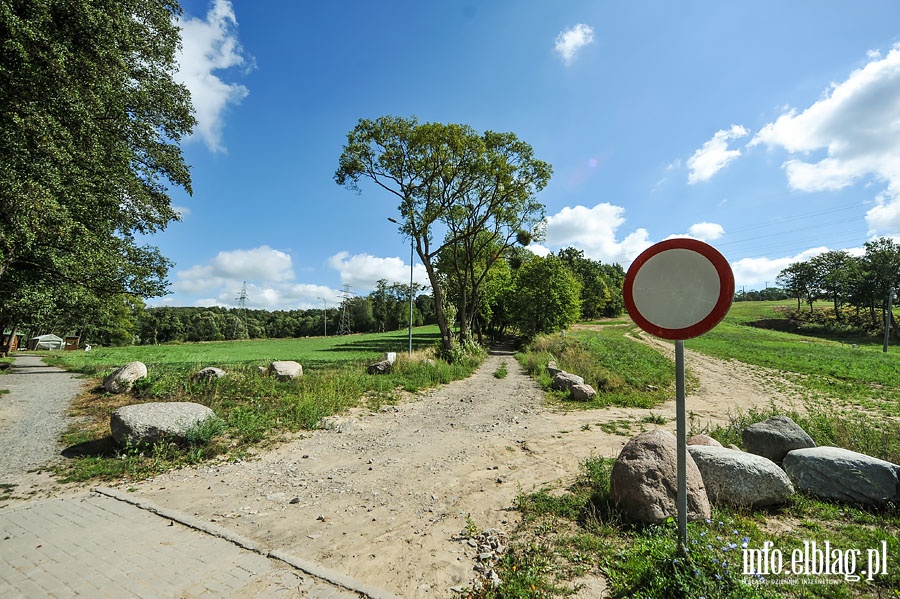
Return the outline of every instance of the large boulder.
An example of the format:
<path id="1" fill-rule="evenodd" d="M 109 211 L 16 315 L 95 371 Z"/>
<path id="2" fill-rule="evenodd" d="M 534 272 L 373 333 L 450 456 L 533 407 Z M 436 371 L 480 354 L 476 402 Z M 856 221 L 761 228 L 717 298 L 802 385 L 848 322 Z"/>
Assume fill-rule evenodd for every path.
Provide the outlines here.
<path id="1" fill-rule="evenodd" d="M 751 507 L 784 504 L 795 491 L 786 473 L 768 458 L 719 446 L 689 445 L 688 450 L 701 474 L 710 501 L 717 503 L 725 503 L 740 507 Z"/>
<path id="2" fill-rule="evenodd" d="M 280 381 L 286 381 L 302 377 L 303 373 L 302 365 L 295 361 L 273 361 L 267 369 L 268 374 L 275 376 Z"/>
<path id="3" fill-rule="evenodd" d="M 207 367 L 198 371 L 191 376 L 194 381 L 209 381 L 225 377 L 228 374 L 224 370 L 214 367 Z"/>
<path id="4" fill-rule="evenodd" d="M 576 385 L 580 385 L 585 383 L 583 377 L 563 371 L 560 371 L 555 374 L 551 385 L 553 389 L 561 391 L 569 391 Z"/>
<path id="5" fill-rule="evenodd" d="M 631 439 L 622 449 L 612 469 L 610 483 L 610 496 L 628 520 L 639 522 L 660 523 L 677 515 L 676 499 L 677 495 L 677 440 L 669 431 L 655 430 L 643 433 Z M 691 456 L 686 454 L 687 519 L 696 520 L 710 518 L 710 506 L 700 472 Z"/>
<path id="6" fill-rule="evenodd" d="M 707 435 L 703 434 L 698 434 L 689 438 L 686 442 L 687 445 L 703 446 L 722 447 L 721 443 L 720 443 L 715 439 Z"/>
<path id="7" fill-rule="evenodd" d="M 587 384 L 578 384 L 572 386 L 570 390 L 570 396 L 572 400 L 586 402 L 591 400 L 596 396 L 597 392 L 593 388 L 593 387 Z"/>
<path id="8" fill-rule="evenodd" d="M 367 374 L 389 374 L 392 369 L 392 362 L 387 360 L 383 360 L 378 362 L 371 364 L 367 367 Z"/>
<path id="9" fill-rule="evenodd" d="M 215 414 L 209 407 L 189 402 L 152 402 L 125 406 L 114 411 L 110 417 L 110 427 L 113 438 L 120 446 L 152 444 L 162 440 L 187 441 L 190 430 L 209 418 L 216 418 Z"/>
<path id="10" fill-rule="evenodd" d="M 558 367 L 556 361 L 550 360 L 546 366 L 546 370 L 548 374 L 551 378 L 556 376 L 560 372 L 564 371 Z"/>
<path id="11" fill-rule="evenodd" d="M 807 433 L 789 417 L 783 416 L 774 416 L 764 421 L 753 424 L 742 431 L 742 439 L 746 450 L 751 453 L 765 457 L 777 464 L 781 463 L 788 452 L 797 449 L 816 447 L 815 443 Z"/>
<path id="12" fill-rule="evenodd" d="M 111 393 L 123 393 L 131 389 L 135 381 L 147 377 L 148 373 L 146 365 L 138 361 L 133 361 L 119 368 L 105 378 L 102 386 L 107 391 Z"/>
<path id="13" fill-rule="evenodd" d="M 798 490 L 818 497 L 850 502 L 879 505 L 887 502 L 900 500 L 900 466 L 867 455 L 836 447 L 816 447 L 790 451 L 784 458 L 783 467 Z"/>

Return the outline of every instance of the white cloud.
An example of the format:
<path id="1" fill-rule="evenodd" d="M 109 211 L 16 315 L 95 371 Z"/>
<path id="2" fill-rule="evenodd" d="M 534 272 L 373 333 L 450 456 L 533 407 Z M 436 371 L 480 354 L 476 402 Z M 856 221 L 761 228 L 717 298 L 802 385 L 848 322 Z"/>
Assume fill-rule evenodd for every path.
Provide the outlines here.
<path id="1" fill-rule="evenodd" d="M 775 286 L 777 275 L 784 269 L 796 262 L 802 262 L 828 251 L 827 247 L 821 246 L 806 250 L 794 256 L 772 259 L 764 257 L 742 259 L 734 262 L 731 265 L 737 288 L 746 287 L 748 291 L 752 289 L 762 289 L 767 285 L 771 287 Z"/>
<path id="2" fill-rule="evenodd" d="M 689 229 L 689 236 L 702 241 L 711 241 L 719 238 L 725 233 L 724 229 L 720 224 L 714 223 L 703 222 L 692 225 Z"/>
<path id="3" fill-rule="evenodd" d="M 880 194 L 876 199 L 877 204 L 866 213 L 866 220 L 870 229 L 870 234 L 874 235 L 876 231 L 887 231 L 895 233 L 900 232 L 900 202 L 896 201 L 898 194 L 892 192 Z"/>
<path id="4" fill-rule="evenodd" d="M 564 64 L 568 66 L 573 62 L 576 56 L 582 48 L 590 44 L 594 41 L 594 31 L 592 27 L 584 24 L 577 24 L 573 28 L 562 31 L 557 37 L 554 48 L 561 58 Z"/>
<path id="5" fill-rule="evenodd" d="M 281 281 L 292 280 L 294 276 L 291 255 L 264 245 L 257 248 L 246 250 L 235 250 L 227 252 L 221 252 L 210 262 L 215 273 L 226 278 L 254 280 Z"/>
<path id="6" fill-rule="evenodd" d="M 852 72 L 845 81 L 832 84 L 823 97 L 804 110 L 789 109 L 772 123 L 765 125 L 749 144 L 783 148 L 791 154 L 800 155 L 787 160 L 783 165 L 791 188 L 803 191 L 838 190 L 870 177 L 885 183 L 885 190 L 876 198 L 879 204 L 866 215 L 871 235 L 895 235 L 900 233 L 900 221 L 897 217 L 900 199 L 900 45 L 896 45 L 884 56 L 875 51 L 868 52 L 869 63 Z M 823 152 L 825 157 L 813 158 L 809 154 Z"/>
<path id="7" fill-rule="evenodd" d="M 230 0 L 215 0 L 205 18 L 182 18 L 179 23 L 182 33 L 182 47 L 177 57 L 179 69 L 176 79 L 187 86 L 190 91 L 197 121 L 194 133 L 213 151 L 223 151 L 222 134 L 226 109 L 229 105 L 239 103 L 249 92 L 245 86 L 235 83 L 226 83 L 216 73 L 229 69 L 248 65 L 251 61 L 245 56 L 237 36 L 237 21 Z"/>
<path id="8" fill-rule="evenodd" d="M 390 283 L 396 282 L 407 285 L 410 277 L 409 266 L 399 257 L 382 258 L 365 254 L 357 254 L 352 256 L 345 251 L 330 257 L 327 264 L 339 272 L 343 283 L 350 284 L 352 288 L 368 291 L 374 289 L 378 280 L 385 279 Z M 420 264 L 413 267 L 413 279 L 416 284 L 430 287 L 426 269 Z"/>
<path id="9" fill-rule="evenodd" d="M 177 292 L 195 295 L 217 293 L 222 303 L 230 304 L 240 289 L 244 281 L 274 283 L 284 284 L 294 279 L 292 260 L 290 254 L 264 246 L 248 250 L 221 251 L 207 264 L 193 266 L 185 270 L 176 272 L 176 280 L 171 287 Z"/>
<path id="10" fill-rule="evenodd" d="M 708 180 L 729 163 L 741 155 L 741 151 L 736 149 L 729 150 L 728 145 L 730 141 L 742 138 L 750 133 L 742 126 L 733 124 L 730 129 L 717 131 L 711 139 L 695 152 L 687 162 L 689 170 L 688 183 L 692 184 Z"/>
<path id="11" fill-rule="evenodd" d="M 627 264 L 642 251 L 651 245 L 647 230 L 640 228 L 626 235 L 621 241 L 617 240 L 618 229 L 625 222 L 624 208 L 605 203 L 600 203 L 591 208 L 582 206 L 566 207 L 556 214 L 547 218 L 546 238 L 542 247 L 547 247 L 559 249 L 570 246 L 583 250 L 586 257 L 608 263 Z"/>
<path id="12" fill-rule="evenodd" d="M 270 310 L 285 309 L 307 309 L 323 307 L 323 298 L 329 307 L 338 306 L 342 300 L 341 292 L 326 286 L 310 284 L 299 284 L 281 285 L 264 282 L 259 284 L 247 284 L 247 293 L 246 306 L 250 308 L 257 308 Z M 218 300 L 221 305 L 236 306 L 235 294 L 226 289 L 221 290 Z"/>

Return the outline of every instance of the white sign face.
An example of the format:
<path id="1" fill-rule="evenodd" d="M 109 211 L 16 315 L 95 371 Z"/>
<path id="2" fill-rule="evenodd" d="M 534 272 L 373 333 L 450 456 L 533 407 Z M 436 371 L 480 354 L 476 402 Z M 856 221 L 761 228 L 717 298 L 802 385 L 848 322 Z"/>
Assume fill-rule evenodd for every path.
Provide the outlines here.
<path id="1" fill-rule="evenodd" d="M 645 262 L 635 276 L 633 286 L 634 303 L 643 318 L 656 326 L 667 329 L 684 329 L 695 325 L 707 317 L 716 306 L 721 286 L 720 277 L 714 265 L 702 254 L 686 249 L 670 249 L 655 255 Z"/>

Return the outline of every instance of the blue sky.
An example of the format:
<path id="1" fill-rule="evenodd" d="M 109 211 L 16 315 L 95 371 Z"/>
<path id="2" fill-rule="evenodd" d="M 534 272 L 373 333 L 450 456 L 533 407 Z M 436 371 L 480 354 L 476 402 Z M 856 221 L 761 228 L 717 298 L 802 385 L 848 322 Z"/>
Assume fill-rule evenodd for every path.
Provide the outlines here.
<path id="1" fill-rule="evenodd" d="M 772 286 L 780 269 L 829 249 L 858 252 L 869 238 L 900 235 L 900 2 L 890 1 L 623 2 L 534 0 L 279 2 L 184 0 L 179 78 L 191 88 L 199 125 L 183 147 L 193 174 L 193 197 L 173 189 L 173 201 L 184 218 L 148 240 L 176 263 L 170 274 L 171 293 L 150 305 L 234 305 L 245 280 L 249 307 L 272 309 L 310 308 L 337 302 L 344 283 L 359 295 L 369 293 L 378 279 L 409 281 L 409 244 L 386 218 L 398 215 L 396 199 L 364 181 L 360 195 L 335 184 L 333 177 L 346 135 L 360 119 L 390 115 L 468 124 L 477 130 L 512 131 L 555 169 L 552 181 L 538 196 L 547 209 L 547 235 L 536 253 L 574 246 L 593 259 L 627 265 L 646 247 L 673 236 L 693 236 L 717 247 L 731 263 L 739 290 Z M 426 283 L 424 269 L 416 262 L 415 279 Z"/>

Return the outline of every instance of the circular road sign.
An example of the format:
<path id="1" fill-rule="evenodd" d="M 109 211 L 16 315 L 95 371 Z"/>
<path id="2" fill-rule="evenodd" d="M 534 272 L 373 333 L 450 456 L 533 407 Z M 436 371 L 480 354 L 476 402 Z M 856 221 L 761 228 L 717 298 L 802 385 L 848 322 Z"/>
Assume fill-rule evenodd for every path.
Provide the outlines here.
<path id="1" fill-rule="evenodd" d="M 724 317 L 731 305 L 734 293 L 734 278 L 728 262 L 716 249 L 701 241 L 683 238 L 667 240 L 653 245 L 638 256 L 627 272 L 623 287 L 623 296 L 628 313 L 639 327 L 655 336 L 670 340 L 683 340 L 699 336 L 715 327 Z"/>

